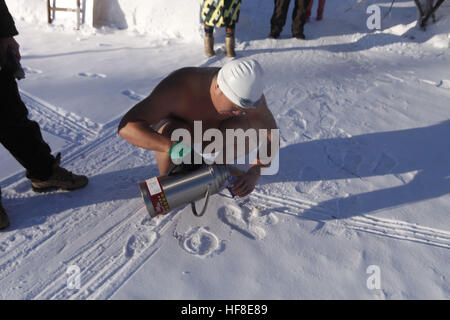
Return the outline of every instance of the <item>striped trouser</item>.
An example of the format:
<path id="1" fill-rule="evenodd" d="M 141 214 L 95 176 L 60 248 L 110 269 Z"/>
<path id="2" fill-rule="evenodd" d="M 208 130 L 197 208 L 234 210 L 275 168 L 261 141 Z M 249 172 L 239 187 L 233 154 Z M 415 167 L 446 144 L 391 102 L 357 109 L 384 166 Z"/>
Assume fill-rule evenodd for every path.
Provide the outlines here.
<path id="1" fill-rule="evenodd" d="M 201 16 L 206 26 L 211 27 L 225 27 L 234 29 L 236 23 L 238 22 L 241 4 L 241 0 L 201 0 L 202 5 L 201 8 Z"/>

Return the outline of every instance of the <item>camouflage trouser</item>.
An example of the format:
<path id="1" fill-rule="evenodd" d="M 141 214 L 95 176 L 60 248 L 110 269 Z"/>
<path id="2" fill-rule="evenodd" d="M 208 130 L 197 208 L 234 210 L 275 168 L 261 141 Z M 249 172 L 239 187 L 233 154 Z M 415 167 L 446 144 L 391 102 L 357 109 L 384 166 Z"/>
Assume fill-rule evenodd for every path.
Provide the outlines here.
<path id="1" fill-rule="evenodd" d="M 291 0 L 274 0 L 274 11 L 271 20 L 271 32 L 277 34 L 281 33 L 286 21 L 287 16 L 289 7 Z M 306 21 L 306 17 L 307 9 L 310 3 L 310 0 L 294 0 L 294 9 L 292 13 L 292 33 L 295 34 L 303 33 Z"/>
<path id="2" fill-rule="evenodd" d="M 202 4 L 201 11 L 201 16 L 206 26 L 211 27 L 225 27 L 229 28 L 234 29 L 236 23 L 238 22 L 241 4 L 241 0 L 201 0 Z"/>

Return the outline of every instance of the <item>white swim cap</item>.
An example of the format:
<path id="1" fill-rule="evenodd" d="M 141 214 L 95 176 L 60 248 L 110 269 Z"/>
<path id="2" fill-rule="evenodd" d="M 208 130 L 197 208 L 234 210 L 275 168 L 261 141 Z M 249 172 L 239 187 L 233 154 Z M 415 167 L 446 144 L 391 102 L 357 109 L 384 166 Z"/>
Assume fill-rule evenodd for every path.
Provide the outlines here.
<path id="1" fill-rule="evenodd" d="M 220 70 L 217 77 L 217 84 L 226 97 L 235 104 L 243 108 L 255 108 L 260 105 L 264 87 L 264 72 L 260 65 L 256 60 L 248 59 L 235 59 L 225 64 Z"/>

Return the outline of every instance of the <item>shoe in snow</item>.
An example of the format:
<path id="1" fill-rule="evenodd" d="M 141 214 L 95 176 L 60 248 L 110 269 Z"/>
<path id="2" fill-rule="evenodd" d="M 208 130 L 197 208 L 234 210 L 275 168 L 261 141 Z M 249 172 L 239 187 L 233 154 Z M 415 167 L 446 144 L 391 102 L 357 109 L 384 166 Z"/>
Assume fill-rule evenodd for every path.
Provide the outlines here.
<path id="1" fill-rule="evenodd" d="M 73 174 L 73 173 L 61 167 L 60 166 L 60 160 L 61 156 L 59 152 L 56 158 L 52 170 L 52 174 L 48 179 L 44 180 L 31 179 L 32 187 L 33 191 L 38 192 L 45 192 L 51 190 L 57 189 L 68 190 L 72 190 L 79 189 L 85 187 L 88 183 L 88 178 L 85 176 Z"/>

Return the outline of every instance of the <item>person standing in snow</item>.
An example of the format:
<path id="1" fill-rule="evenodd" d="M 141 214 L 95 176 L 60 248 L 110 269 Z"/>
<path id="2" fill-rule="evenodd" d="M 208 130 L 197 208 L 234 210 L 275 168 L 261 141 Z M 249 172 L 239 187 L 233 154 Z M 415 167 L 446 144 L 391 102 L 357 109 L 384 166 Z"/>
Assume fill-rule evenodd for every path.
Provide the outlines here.
<path id="1" fill-rule="evenodd" d="M 323 16 L 323 13 L 326 0 L 319 0 L 319 2 L 317 10 L 317 15 L 316 19 L 319 21 L 322 20 Z M 314 0 L 311 0 L 307 8 L 306 18 L 308 22 L 309 21 Z"/>
<path id="2" fill-rule="evenodd" d="M 241 0 L 201 0 L 201 17 L 204 23 L 204 27 L 205 35 L 204 39 L 205 49 L 205 54 L 210 57 L 215 55 L 214 48 L 214 37 L 213 35 L 214 27 L 226 27 L 226 39 L 225 37 L 226 53 L 227 57 L 235 57 L 235 28 L 239 18 L 241 4 Z"/>
<path id="3" fill-rule="evenodd" d="M 271 30 L 269 36 L 270 39 L 275 39 L 279 38 L 281 32 L 285 24 L 290 2 L 290 0 L 274 0 L 274 9 L 273 14 L 271 20 Z M 300 40 L 305 40 L 306 38 L 304 34 L 304 26 L 306 22 L 306 16 L 307 8 L 310 4 L 310 0 L 294 0 L 295 4 L 292 17 L 292 36 Z"/>
<path id="4" fill-rule="evenodd" d="M 60 153 L 55 158 L 51 154 L 51 149 L 42 137 L 39 125 L 35 122 L 28 119 L 28 110 L 21 100 L 14 74 L 17 69 L 17 63 L 21 58 L 18 44 L 13 37 L 19 34 L 4 0 L 0 0 L 0 118 L 0 141 L 4 146 L 26 170 L 26 175 L 31 181 L 32 189 L 37 192 L 42 192 L 52 189 L 74 190 L 86 186 L 88 182 L 88 177 L 73 174 L 60 166 Z M 0 191 L 0 230 L 7 228 L 9 224 L 9 220 L 1 201 L 1 188 Z"/>
<path id="5" fill-rule="evenodd" d="M 279 147 L 278 141 L 272 141 L 272 129 L 278 129 L 275 120 L 267 106 L 263 91 L 264 86 L 263 77 L 263 70 L 257 61 L 248 59 L 235 59 L 225 64 L 222 68 L 210 67 L 199 68 L 193 67 L 182 68 L 173 72 L 160 82 L 150 95 L 127 112 L 121 120 L 118 129 L 119 135 L 134 145 L 145 149 L 155 151 L 158 168 L 161 175 L 167 174 L 180 157 L 181 152 L 183 157 L 196 155 L 193 145 L 189 146 L 181 141 L 172 141 L 172 133 L 177 129 L 186 129 L 194 137 L 194 122 L 200 121 L 203 129 L 217 129 L 225 138 L 227 130 L 267 129 L 267 150 L 272 150 L 272 143 L 276 152 Z M 260 176 L 262 168 L 270 165 L 269 163 L 276 155 L 272 153 L 262 162 L 259 154 L 246 173 L 240 176 L 233 186 L 233 191 L 237 196 L 244 197 L 253 191 L 256 183 Z M 220 151 L 228 163 L 227 151 L 238 147 L 234 139 Z M 188 165 L 194 170 L 196 165 Z M 246 147 L 247 155 L 250 150 Z M 238 156 L 237 152 L 232 154 Z"/>

